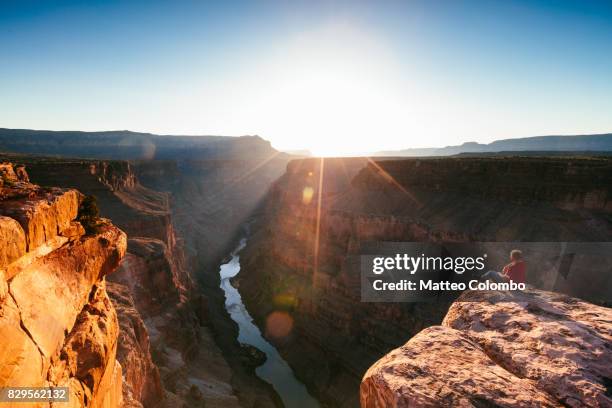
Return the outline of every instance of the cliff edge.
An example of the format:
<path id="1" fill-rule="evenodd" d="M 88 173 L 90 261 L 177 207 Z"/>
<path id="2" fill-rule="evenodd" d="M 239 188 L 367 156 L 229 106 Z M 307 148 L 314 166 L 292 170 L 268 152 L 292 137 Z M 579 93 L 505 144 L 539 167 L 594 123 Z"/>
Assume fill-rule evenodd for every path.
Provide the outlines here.
<path id="1" fill-rule="evenodd" d="M 122 392 L 122 369 L 116 358 L 119 327 L 116 312 L 106 292 L 105 276 L 117 268 L 126 251 L 127 241 L 125 233 L 108 222 L 101 223 L 94 233 L 87 234 L 77 219 L 82 195 L 75 189 L 42 188 L 29 182 L 24 169 L 3 162 L 0 167 L 0 332 L 0 387 L 68 387 L 70 407 L 120 407 Z M 47 402 L 27 406 L 49 406 Z"/>
<path id="2" fill-rule="evenodd" d="M 441 326 L 430 327 L 422 331 L 402 346 L 385 355 L 366 372 L 360 387 L 361 407 L 612 407 L 612 309 L 601 307 L 561 294 L 530 289 L 522 293 L 490 292 L 466 292 L 451 306 Z"/>

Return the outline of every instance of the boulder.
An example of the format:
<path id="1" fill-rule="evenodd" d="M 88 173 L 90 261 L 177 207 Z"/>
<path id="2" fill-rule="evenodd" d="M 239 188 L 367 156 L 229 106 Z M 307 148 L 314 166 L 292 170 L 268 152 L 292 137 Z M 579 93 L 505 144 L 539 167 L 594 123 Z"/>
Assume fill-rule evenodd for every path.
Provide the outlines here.
<path id="1" fill-rule="evenodd" d="M 494 292 L 466 292 L 450 308 L 441 326 L 436 326 L 423 330 L 404 345 L 388 353 L 367 371 L 360 385 L 361 407 L 611 407 L 612 403 L 610 386 L 612 375 L 612 310 L 563 295 L 536 290 L 529 290 L 522 293 Z"/>

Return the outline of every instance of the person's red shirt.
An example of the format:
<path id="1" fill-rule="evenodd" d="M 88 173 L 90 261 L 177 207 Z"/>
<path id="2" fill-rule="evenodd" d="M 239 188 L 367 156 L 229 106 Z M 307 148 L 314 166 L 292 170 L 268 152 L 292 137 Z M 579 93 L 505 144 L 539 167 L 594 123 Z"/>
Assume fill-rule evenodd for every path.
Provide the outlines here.
<path id="1" fill-rule="evenodd" d="M 516 283 L 526 283 L 526 264 L 523 260 L 519 261 L 513 262 L 507 265 L 503 269 L 503 274 L 507 276 L 508 279 Z"/>

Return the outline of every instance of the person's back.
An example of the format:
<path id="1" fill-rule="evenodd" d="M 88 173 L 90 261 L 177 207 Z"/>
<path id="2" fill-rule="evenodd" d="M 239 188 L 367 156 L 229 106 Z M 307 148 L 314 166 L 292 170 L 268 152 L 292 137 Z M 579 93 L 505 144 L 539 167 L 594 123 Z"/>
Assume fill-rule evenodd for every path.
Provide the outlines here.
<path id="1" fill-rule="evenodd" d="M 510 251 L 510 263 L 505 266 L 501 272 L 493 271 L 489 271 L 480 277 L 481 280 L 491 280 L 498 283 L 513 281 L 515 283 L 526 283 L 526 264 L 523 259 L 521 251 L 517 249 Z"/>
<path id="2" fill-rule="evenodd" d="M 523 259 L 513 259 L 512 262 L 504 267 L 502 273 L 510 280 L 516 283 L 526 283 L 526 264 Z"/>

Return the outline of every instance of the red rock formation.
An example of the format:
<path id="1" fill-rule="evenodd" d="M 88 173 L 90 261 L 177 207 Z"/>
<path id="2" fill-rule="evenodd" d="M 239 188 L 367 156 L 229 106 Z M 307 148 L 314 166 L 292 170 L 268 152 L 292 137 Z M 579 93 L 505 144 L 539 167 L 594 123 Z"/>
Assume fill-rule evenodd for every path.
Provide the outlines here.
<path id="1" fill-rule="evenodd" d="M 22 169 L 20 183 L 2 187 L 4 199 L 0 201 L 0 213 L 10 217 L 2 217 L 0 238 L 5 241 L 0 247 L 0 372 L 0 387 L 13 386 L 69 386 L 71 406 L 100 407 L 118 407 L 121 399 L 121 368 L 115 358 L 118 328 L 117 317 L 105 291 L 104 277 L 116 269 L 125 253 L 127 243 L 126 234 L 107 222 L 96 235 L 84 235 L 84 229 L 75 221 L 80 195 L 76 190 L 44 189 L 27 183 Z"/>
<path id="2" fill-rule="evenodd" d="M 65 187 L 76 187 L 85 194 L 96 195 L 100 214 L 110 218 L 129 234 L 128 251 L 119 269 L 109 280 L 119 284 L 109 285 L 109 292 L 118 312 L 122 339 L 118 351 L 118 359 L 124 370 L 124 403 L 133 406 L 153 407 L 159 405 L 171 407 L 184 405 L 196 406 L 204 401 L 222 406 L 238 404 L 233 378 L 224 356 L 214 343 L 207 316 L 207 298 L 195 292 L 191 275 L 193 271 L 191 259 L 185 255 L 183 240 L 175 232 L 168 193 L 161 193 L 142 186 L 132 171 L 132 165 L 126 162 L 46 158 L 19 157 L 20 161 L 27 163 L 32 179 L 45 184 L 56 183 Z M 161 183 L 178 181 L 178 174 L 170 176 L 156 173 L 154 178 Z M 258 404 L 265 406 L 266 395 L 250 397 L 248 393 L 240 390 L 242 398 L 258 398 Z M 158 163 L 144 163 L 154 169 Z M 131 296 L 126 297 L 125 288 Z"/>
<path id="3" fill-rule="evenodd" d="M 153 363 L 150 352 L 150 345 L 148 332 L 139 312 L 136 308 L 128 287 L 115 283 L 108 282 L 107 289 L 118 313 L 120 329 L 118 343 L 118 360 L 122 362 L 124 380 L 123 399 L 124 407 L 140 407 L 145 406 L 150 407 L 158 405 L 164 397 L 164 391 L 161 385 L 158 367 Z"/>
<path id="4" fill-rule="evenodd" d="M 531 290 L 523 293 L 487 292 L 466 292 L 451 307 L 442 325 L 431 327 L 419 333 L 403 346 L 394 350 L 375 363 L 363 377 L 360 395 L 362 407 L 462 407 L 485 406 L 508 407 L 611 407 L 610 380 L 612 376 L 612 310 L 559 294 L 535 290 Z"/>
<path id="5" fill-rule="evenodd" d="M 115 310 L 108 297 L 104 282 L 93 286 L 89 301 L 78 316 L 75 325 L 65 340 L 63 348 L 53 359 L 48 375 L 50 385 L 60 387 L 64 386 L 69 388 L 72 399 L 71 405 L 77 407 L 120 407 L 121 394 L 117 395 L 116 390 L 121 390 L 121 376 L 122 368 L 116 360 L 119 327 Z"/>

